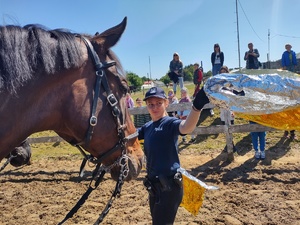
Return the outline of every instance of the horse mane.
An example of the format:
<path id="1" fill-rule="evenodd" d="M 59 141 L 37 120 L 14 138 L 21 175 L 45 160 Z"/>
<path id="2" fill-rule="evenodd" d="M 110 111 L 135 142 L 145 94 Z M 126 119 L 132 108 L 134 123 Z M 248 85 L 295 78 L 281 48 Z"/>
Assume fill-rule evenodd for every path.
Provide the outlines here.
<path id="1" fill-rule="evenodd" d="M 53 74 L 64 69 L 68 69 L 80 66 L 81 52 L 79 43 L 75 39 L 75 34 L 65 30 L 48 30 L 42 26 L 34 25 L 29 25 L 22 27 L 11 25 L 6 26 L 0 26 L 0 93 L 4 89 L 11 93 L 16 93 L 18 88 L 23 85 L 31 79 L 37 74 Z"/>

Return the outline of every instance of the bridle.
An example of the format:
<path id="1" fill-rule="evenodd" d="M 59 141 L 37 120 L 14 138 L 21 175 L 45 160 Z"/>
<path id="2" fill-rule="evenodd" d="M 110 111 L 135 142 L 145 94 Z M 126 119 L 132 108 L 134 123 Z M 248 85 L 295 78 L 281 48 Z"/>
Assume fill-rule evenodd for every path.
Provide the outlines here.
<path id="1" fill-rule="evenodd" d="M 106 172 L 107 172 L 115 166 L 120 165 L 120 174 L 114 191 L 109 201 L 97 220 L 94 224 L 96 225 L 102 222 L 104 218 L 108 213 L 115 198 L 119 197 L 124 180 L 127 176 L 129 171 L 128 162 L 128 158 L 126 150 L 126 145 L 129 140 L 137 137 L 138 133 L 136 132 L 126 137 L 125 134 L 126 124 L 121 124 L 120 114 L 120 110 L 118 106 L 118 101 L 109 87 L 105 71 L 108 68 L 116 64 L 115 61 L 101 63 L 99 58 L 90 41 L 86 38 L 80 35 L 75 35 L 83 41 L 87 48 L 89 56 L 91 57 L 95 67 L 96 80 L 94 88 L 94 95 L 88 129 L 83 142 L 76 142 L 72 141 L 69 143 L 78 148 L 84 158 L 80 168 L 80 175 L 85 167 L 86 162 L 90 162 L 96 165 L 96 166 L 93 172 L 93 176 L 88 189 L 82 196 L 75 206 L 74 206 L 66 216 L 59 224 L 63 224 L 68 219 L 72 217 L 86 200 L 91 192 L 98 187 Z M 119 140 L 114 147 L 98 157 L 97 158 L 91 155 L 86 154 L 85 149 L 81 146 L 84 145 L 87 149 L 93 136 L 94 129 L 97 124 L 97 120 L 96 111 L 101 87 L 102 85 L 107 95 L 107 100 L 112 110 L 112 113 L 116 120 L 117 126 L 117 131 Z M 109 166 L 102 165 L 102 161 L 118 150 L 121 150 L 121 155 L 114 163 Z M 123 123 L 125 119 L 123 118 Z"/>
<path id="2" fill-rule="evenodd" d="M 89 55 L 94 63 L 95 69 L 96 80 L 94 88 L 94 97 L 92 102 L 91 113 L 87 130 L 84 141 L 78 142 L 69 142 L 73 145 L 78 148 L 86 160 L 94 164 L 101 163 L 106 158 L 120 148 L 125 151 L 125 145 L 129 139 L 135 138 L 136 133 L 133 137 L 132 135 L 125 137 L 124 128 L 125 130 L 127 125 L 121 124 L 120 115 L 120 110 L 118 106 L 118 101 L 108 85 L 105 69 L 115 65 L 115 61 L 108 62 L 102 63 L 101 62 L 90 41 L 86 38 L 82 36 L 79 36 L 86 46 L 88 51 Z M 111 107 L 112 111 L 112 115 L 115 117 L 117 125 L 117 129 L 119 140 L 115 145 L 115 146 L 99 157 L 97 158 L 93 156 L 86 154 L 82 145 L 84 145 L 86 149 L 89 147 L 93 134 L 95 126 L 97 125 L 97 120 L 96 111 L 98 103 L 98 99 L 101 89 L 102 85 L 107 95 L 107 100 Z"/>

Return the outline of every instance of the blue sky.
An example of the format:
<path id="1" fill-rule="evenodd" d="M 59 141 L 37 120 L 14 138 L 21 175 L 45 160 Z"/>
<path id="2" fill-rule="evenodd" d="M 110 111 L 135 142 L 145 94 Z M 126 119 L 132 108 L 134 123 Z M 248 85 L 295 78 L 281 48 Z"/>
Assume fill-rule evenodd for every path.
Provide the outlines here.
<path id="1" fill-rule="evenodd" d="M 236 15 L 236 0 L 108 0 L 53 0 L 49 1 L 33 0 L 0 0 L 0 25 L 12 24 L 23 26 L 27 24 L 41 24 L 51 29 L 66 28 L 74 32 L 93 34 L 97 31 L 101 32 L 121 22 L 124 17 L 128 17 L 127 27 L 120 41 L 113 49 L 120 59 L 124 69 L 142 76 L 157 78 L 164 76 L 168 71 L 169 63 L 174 52 L 178 52 L 184 65 L 203 62 L 204 71 L 211 70 L 210 56 L 213 50 L 213 45 L 218 42 L 225 55 L 225 60 L 224 64 L 231 68 L 239 66 Z M 247 44 L 252 41 L 255 47 L 260 51 L 260 62 L 266 62 L 269 50 L 268 45 L 270 44 L 270 61 L 280 59 L 286 43 L 291 43 L 295 52 L 300 52 L 300 37 L 299 20 L 300 0 L 238 0 L 239 29 L 240 45 L 240 65 L 245 68 L 244 53 L 248 50 Z M 270 29 L 270 42 L 268 40 L 268 29 Z"/>

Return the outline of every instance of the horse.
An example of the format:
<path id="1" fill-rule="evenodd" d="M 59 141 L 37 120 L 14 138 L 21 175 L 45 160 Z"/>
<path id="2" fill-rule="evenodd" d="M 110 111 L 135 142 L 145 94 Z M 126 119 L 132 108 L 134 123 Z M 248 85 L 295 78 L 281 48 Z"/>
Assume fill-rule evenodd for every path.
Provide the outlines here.
<path id="1" fill-rule="evenodd" d="M 125 97 L 128 90 L 128 84 L 120 62 L 111 49 L 119 40 L 126 27 L 127 21 L 126 16 L 121 23 L 99 34 L 92 35 L 84 34 L 76 34 L 64 29 L 58 29 L 50 30 L 40 25 L 27 25 L 23 27 L 12 25 L 0 26 L 0 114 L 0 161 L 31 134 L 47 130 L 53 130 L 66 141 L 79 148 L 87 160 L 100 164 L 109 168 L 112 178 L 117 181 L 120 171 L 119 159 L 125 154 L 127 158 L 129 170 L 126 180 L 135 179 L 141 171 L 144 154 L 137 139 L 136 131 L 125 103 Z"/>

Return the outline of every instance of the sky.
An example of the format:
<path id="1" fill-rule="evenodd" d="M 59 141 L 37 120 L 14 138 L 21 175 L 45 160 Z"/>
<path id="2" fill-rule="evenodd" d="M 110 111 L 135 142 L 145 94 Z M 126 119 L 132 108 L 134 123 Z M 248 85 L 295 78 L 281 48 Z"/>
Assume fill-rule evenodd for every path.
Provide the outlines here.
<path id="1" fill-rule="evenodd" d="M 245 67 L 245 62 L 243 58 L 249 42 L 253 43 L 260 53 L 259 61 L 266 62 L 268 53 L 271 61 L 280 59 L 286 43 L 290 43 L 296 53 L 300 52 L 300 37 L 299 20 L 300 0 L 294 0 L 58 0 L 45 1 L 37 0 L 0 0 L 0 25 L 16 25 L 23 26 L 29 24 L 40 24 L 50 29 L 65 28 L 77 33 L 95 34 L 97 32 L 102 32 L 120 23 L 127 16 L 127 27 L 119 42 L 112 49 L 120 60 L 125 71 L 134 73 L 141 77 L 146 77 L 154 79 L 159 79 L 167 73 L 174 52 L 178 52 L 185 67 L 196 62 L 202 63 L 205 72 L 211 70 L 210 57 L 215 43 L 219 43 L 225 57 L 224 64 L 230 68 Z M 239 8 L 236 12 L 236 2 Z"/>

